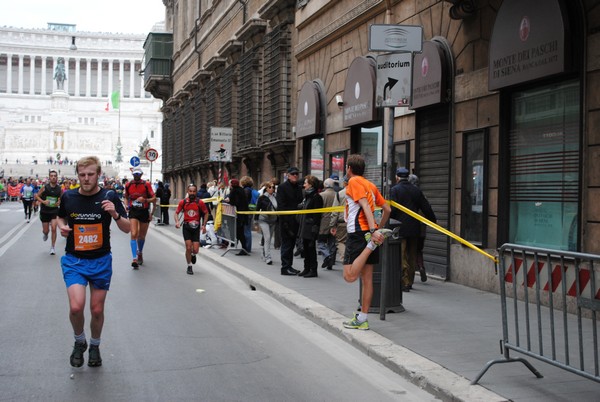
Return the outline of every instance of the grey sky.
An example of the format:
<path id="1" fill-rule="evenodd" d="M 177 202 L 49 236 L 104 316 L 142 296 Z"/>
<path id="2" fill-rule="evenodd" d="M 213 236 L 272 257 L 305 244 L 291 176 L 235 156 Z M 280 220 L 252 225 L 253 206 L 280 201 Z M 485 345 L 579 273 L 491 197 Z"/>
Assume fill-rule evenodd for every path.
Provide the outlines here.
<path id="1" fill-rule="evenodd" d="M 164 20 L 164 6 L 162 0 L 103 0 L 99 1 L 83 0 L 0 0 L 0 26 L 7 26 L 36 29 L 47 28 L 47 22 L 72 24 L 76 24 L 79 31 L 145 34 L 149 32 L 154 24 Z"/>

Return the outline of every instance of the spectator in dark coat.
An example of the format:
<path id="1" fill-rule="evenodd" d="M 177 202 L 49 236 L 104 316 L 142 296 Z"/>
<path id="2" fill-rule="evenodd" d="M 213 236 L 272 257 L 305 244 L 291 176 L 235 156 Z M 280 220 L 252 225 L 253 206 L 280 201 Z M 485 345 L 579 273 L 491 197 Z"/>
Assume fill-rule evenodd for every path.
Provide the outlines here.
<path id="1" fill-rule="evenodd" d="M 165 184 L 164 185 L 162 181 L 158 181 L 158 187 L 156 193 L 156 197 L 159 201 L 161 217 L 160 222 L 165 225 L 169 225 L 169 206 L 171 195 L 171 191 L 169 188 L 169 184 Z"/>
<path id="2" fill-rule="evenodd" d="M 248 211 L 248 204 L 244 190 L 240 187 L 240 183 L 238 179 L 232 179 L 230 182 L 231 189 L 228 198 L 225 199 L 226 202 L 236 207 L 236 211 Z M 242 248 L 237 254 L 242 256 L 250 253 L 244 249 L 246 242 L 244 232 L 244 227 L 248 218 L 248 215 L 242 214 L 243 215 L 238 214 L 236 218 L 236 236 Z"/>
<path id="3" fill-rule="evenodd" d="M 318 277 L 317 267 L 318 263 L 317 258 L 316 242 L 318 237 L 321 221 L 321 213 L 300 214 L 300 226 L 299 237 L 301 237 L 303 242 L 304 260 L 304 270 L 298 275 L 306 278 Z M 307 210 L 323 208 L 323 200 L 321 196 L 318 192 L 320 181 L 315 176 L 307 175 L 304 179 L 304 190 L 305 196 L 302 202 L 302 209 Z"/>
<path id="4" fill-rule="evenodd" d="M 253 188 L 254 183 L 252 178 L 248 176 L 243 176 L 240 180 L 240 184 L 243 189 L 247 199 L 248 205 L 249 210 L 256 210 L 256 203 L 258 196 L 258 191 Z M 249 215 L 244 228 L 244 233 L 246 241 L 244 247 L 249 253 L 252 248 L 252 237 L 253 215 Z M 253 197 L 255 193 L 256 197 Z"/>
<path id="5" fill-rule="evenodd" d="M 417 252 L 418 242 L 421 232 L 420 222 L 416 219 L 396 208 L 392 208 L 390 225 L 399 225 L 398 233 L 402 239 L 401 244 L 403 276 L 402 283 L 403 287 L 403 291 L 407 292 L 411 289 L 414 282 L 415 270 L 417 263 Z M 397 183 L 390 191 L 390 199 L 416 213 L 420 213 L 432 222 L 436 222 L 436 217 L 428 201 L 419 188 L 408 181 L 409 171 L 405 168 L 399 168 L 396 173 L 397 177 Z"/>
<path id="6" fill-rule="evenodd" d="M 208 184 L 204 183 L 202 184 L 201 184 L 199 189 L 197 193 L 197 198 L 202 199 L 210 198 L 211 196 L 207 189 L 207 185 Z"/>
<path id="7" fill-rule="evenodd" d="M 297 275 L 300 271 L 293 268 L 293 254 L 298 232 L 298 223 L 294 215 L 281 215 L 279 220 L 281 237 L 281 247 L 280 251 L 281 257 L 281 275 Z M 287 180 L 278 186 L 276 197 L 279 211 L 297 210 L 303 198 L 302 189 L 298 182 L 299 172 L 298 168 L 294 167 L 290 167 L 287 171 Z"/>
<path id="8" fill-rule="evenodd" d="M 199 189 L 197 193 L 197 198 L 200 199 L 205 199 L 210 198 L 212 197 L 210 193 L 207 188 L 208 187 L 206 183 L 202 183 L 204 184 L 201 184 Z M 212 215 L 212 203 L 208 202 L 205 203 L 205 204 L 210 215 Z"/>

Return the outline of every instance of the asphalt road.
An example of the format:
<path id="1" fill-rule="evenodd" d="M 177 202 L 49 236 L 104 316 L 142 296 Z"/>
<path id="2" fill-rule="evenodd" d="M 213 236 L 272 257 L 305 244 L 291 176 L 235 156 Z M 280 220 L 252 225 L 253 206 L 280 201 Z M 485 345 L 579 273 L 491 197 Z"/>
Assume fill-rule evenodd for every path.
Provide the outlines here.
<path id="1" fill-rule="evenodd" d="M 435 398 L 263 293 L 255 292 L 240 280 L 200 257 L 193 276 L 187 276 L 182 243 L 175 243 L 164 236 L 149 234 L 144 252 L 145 262 L 138 272 L 130 268 L 129 237 L 113 226 L 113 279 L 106 305 L 106 317 L 101 347 L 103 366 L 99 368 L 71 368 L 69 361 L 73 340 L 69 322 L 67 298 L 59 261 L 64 249 L 64 238 L 57 239 L 57 256 L 49 256 L 50 242 L 42 242 L 41 225 L 37 216 L 29 224 L 24 222 L 20 203 L 2 203 L 0 209 L 0 401 L 258 401 L 431 401 Z"/>

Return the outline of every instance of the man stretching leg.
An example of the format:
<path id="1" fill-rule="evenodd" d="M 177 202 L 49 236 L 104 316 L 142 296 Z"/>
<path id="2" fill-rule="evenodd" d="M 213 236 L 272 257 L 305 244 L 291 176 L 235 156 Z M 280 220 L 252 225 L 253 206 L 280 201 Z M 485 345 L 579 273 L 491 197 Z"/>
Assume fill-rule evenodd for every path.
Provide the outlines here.
<path id="1" fill-rule="evenodd" d="M 375 185 L 363 177 L 365 166 L 365 161 L 361 154 L 353 154 L 348 157 L 347 166 L 347 176 L 349 180 L 346 189 L 346 206 L 345 215 L 347 223 L 347 234 L 346 249 L 344 257 L 344 279 L 348 282 L 354 282 L 360 277 L 362 281 L 361 309 L 360 313 L 355 314 L 353 318 L 343 323 L 344 327 L 353 329 L 368 330 L 369 326 L 367 318 L 373 294 L 373 266 L 379 262 L 379 253 L 377 247 L 393 232 L 388 229 L 377 229 L 377 224 L 373 214 L 376 206 L 381 207 L 383 211 L 380 226 L 384 226 L 389 218 L 391 209 Z"/>

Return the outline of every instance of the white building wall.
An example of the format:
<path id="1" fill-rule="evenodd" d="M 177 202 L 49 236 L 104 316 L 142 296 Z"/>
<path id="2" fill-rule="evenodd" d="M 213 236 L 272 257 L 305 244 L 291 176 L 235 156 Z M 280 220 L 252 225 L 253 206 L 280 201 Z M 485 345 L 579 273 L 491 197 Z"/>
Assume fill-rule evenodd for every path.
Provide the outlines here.
<path id="1" fill-rule="evenodd" d="M 82 156 L 93 154 L 114 168 L 113 173 L 121 177 L 131 177 L 129 159 L 137 155 L 145 138 L 162 156 L 162 103 L 143 90 L 143 77 L 138 74 L 142 61 L 145 36 L 139 35 L 81 32 L 61 32 L 39 29 L 0 28 L 0 163 L 14 164 L 17 160 L 26 165 L 35 159 L 42 164 L 51 158 L 55 160 L 60 153 L 61 159 L 76 160 Z M 54 76 L 54 68 L 59 57 L 64 57 L 67 76 L 63 90 L 58 89 Z M 105 111 L 110 93 L 121 89 L 120 110 Z M 152 165 L 153 179 L 161 179 L 161 157 Z M 117 144 L 120 137 L 122 164 L 116 162 Z M 76 37 L 77 50 L 69 50 L 72 35 Z M 149 171 L 147 161 L 142 162 Z"/>

